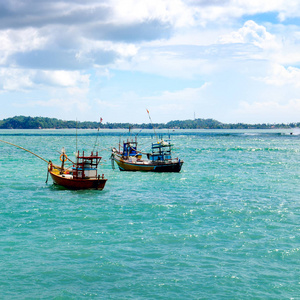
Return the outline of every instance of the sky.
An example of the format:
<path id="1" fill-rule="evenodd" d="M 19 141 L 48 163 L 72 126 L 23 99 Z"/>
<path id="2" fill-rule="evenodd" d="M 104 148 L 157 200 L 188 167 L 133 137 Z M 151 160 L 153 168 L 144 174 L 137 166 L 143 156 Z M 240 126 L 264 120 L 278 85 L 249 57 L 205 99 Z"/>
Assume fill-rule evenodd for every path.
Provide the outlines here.
<path id="1" fill-rule="evenodd" d="M 275 0 L 271 1 L 251 0 L 48 0 L 0 0 L 0 119 L 21 115 L 34 117 L 39 116 L 66 120 L 97 121 L 102 117 L 103 123 L 110 122 L 149 123 L 147 108 L 154 123 L 199 118 L 212 118 L 225 123 L 291 123 L 300 121 L 300 0 Z"/>

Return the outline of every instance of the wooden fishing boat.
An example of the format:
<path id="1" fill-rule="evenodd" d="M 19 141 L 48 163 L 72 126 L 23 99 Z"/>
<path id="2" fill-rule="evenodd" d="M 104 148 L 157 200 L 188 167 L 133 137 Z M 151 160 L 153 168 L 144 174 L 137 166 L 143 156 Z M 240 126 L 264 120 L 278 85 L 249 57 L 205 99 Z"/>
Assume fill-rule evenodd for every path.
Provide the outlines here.
<path id="1" fill-rule="evenodd" d="M 112 153 L 111 157 L 112 163 L 116 162 L 118 166 L 121 171 L 137 171 L 160 172 L 180 172 L 181 168 L 183 164 L 183 161 L 177 158 L 172 158 L 171 151 L 172 153 L 172 145 L 169 140 L 167 141 L 161 139 L 158 143 L 152 143 L 151 153 L 143 153 L 137 150 L 137 140 L 133 141 L 129 141 L 123 142 L 123 150 L 114 148 L 112 148 Z M 147 158 L 142 158 L 144 154 Z"/>
<path id="2" fill-rule="evenodd" d="M 54 183 L 69 189 L 97 189 L 102 190 L 106 183 L 107 179 L 104 178 L 104 174 L 98 175 L 97 167 L 102 157 L 98 155 L 98 152 L 95 153 L 91 152 L 91 155 L 86 156 L 84 153 L 81 156 L 78 150 L 75 163 L 71 161 L 63 151 L 60 157 L 61 162 L 61 166 L 54 165 L 50 160 L 48 167 L 48 174 L 50 174 Z M 65 168 L 65 163 L 68 159 L 70 161 L 74 164 L 69 168 Z"/>
<path id="3" fill-rule="evenodd" d="M 102 157 L 98 155 L 98 152 L 95 153 L 91 152 L 91 155 L 87 156 L 83 153 L 81 156 L 78 150 L 76 157 L 76 163 L 70 160 L 65 153 L 64 148 L 60 156 L 61 166 L 54 165 L 51 161 L 45 159 L 29 150 L 22 147 L 6 141 L 0 140 L 2 142 L 8 144 L 26 151 L 42 160 L 48 164 L 48 170 L 46 184 L 48 180 L 48 175 L 50 174 L 53 180 L 54 184 L 62 186 L 68 189 L 97 189 L 102 190 L 106 183 L 107 179 L 104 178 L 104 174 L 98 176 L 98 165 Z M 69 167 L 65 167 L 65 163 L 67 160 L 73 164 Z"/>

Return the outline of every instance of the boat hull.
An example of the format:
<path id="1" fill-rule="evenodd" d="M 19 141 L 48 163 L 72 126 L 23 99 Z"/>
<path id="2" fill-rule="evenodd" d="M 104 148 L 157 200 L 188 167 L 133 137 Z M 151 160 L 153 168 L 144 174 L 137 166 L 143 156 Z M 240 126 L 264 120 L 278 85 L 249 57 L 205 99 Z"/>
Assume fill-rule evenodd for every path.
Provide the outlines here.
<path id="1" fill-rule="evenodd" d="M 49 172 L 50 174 L 55 185 L 56 184 L 62 186 L 68 189 L 72 189 L 76 190 L 81 189 L 95 189 L 102 190 L 105 186 L 107 179 L 100 178 L 80 179 L 75 179 L 67 177 L 64 177 L 64 174 L 60 175 L 58 175 L 50 171 Z"/>
<path id="2" fill-rule="evenodd" d="M 115 156 L 114 159 L 118 166 L 121 171 L 134 171 L 155 172 L 180 172 L 183 162 L 179 161 L 175 162 L 152 162 L 148 163 L 138 162 L 136 163 L 127 161 L 119 158 Z"/>

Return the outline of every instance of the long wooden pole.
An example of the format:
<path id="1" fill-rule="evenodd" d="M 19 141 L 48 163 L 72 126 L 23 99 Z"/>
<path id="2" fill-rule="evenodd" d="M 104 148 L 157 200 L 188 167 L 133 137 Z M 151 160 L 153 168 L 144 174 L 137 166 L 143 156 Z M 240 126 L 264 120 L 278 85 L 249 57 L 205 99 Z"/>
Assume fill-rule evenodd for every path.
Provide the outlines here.
<path id="1" fill-rule="evenodd" d="M 47 163 L 49 163 L 49 161 L 43 158 L 29 150 L 22 147 L 18 145 L 2 140 L 0 140 L 0 142 L 2 142 L 16 147 L 28 152 L 33 155 L 46 162 Z"/>
<path id="2" fill-rule="evenodd" d="M 157 141 L 158 143 L 158 138 L 156 134 L 156 133 L 152 120 L 148 109 L 146 109 L 151 123 L 154 131 L 155 136 L 156 136 Z"/>

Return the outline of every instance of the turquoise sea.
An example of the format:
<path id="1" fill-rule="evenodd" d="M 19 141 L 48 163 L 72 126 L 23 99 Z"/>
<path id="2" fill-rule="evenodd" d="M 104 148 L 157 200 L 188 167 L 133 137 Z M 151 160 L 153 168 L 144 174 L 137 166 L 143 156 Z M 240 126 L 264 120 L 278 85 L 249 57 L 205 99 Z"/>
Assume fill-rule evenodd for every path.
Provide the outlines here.
<path id="1" fill-rule="evenodd" d="M 70 191 L 54 186 L 50 178 L 46 185 L 47 164 L 29 153 L 0 142 L 0 299 L 300 299 L 300 238 L 300 135 L 290 135 L 290 130 L 176 130 L 171 132 L 175 155 L 185 160 L 181 173 L 129 173 L 111 169 L 110 148 L 118 145 L 120 139 L 128 137 L 128 130 L 101 130 L 97 139 L 97 130 L 79 130 L 77 134 L 78 150 L 92 151 L 95 146 L 104 158 L 100 170 L 108 180 L 104 190 Z M 0 130 L 0 139 L 19 145 L 59 164 L 59 153 L 64 146 L 70 158 L 76 149 L 76 130 Z M 155 138 L 152 131 L 134 131 L 131 135 L 137 134 L 141 149 L 146 151 Z"/>

